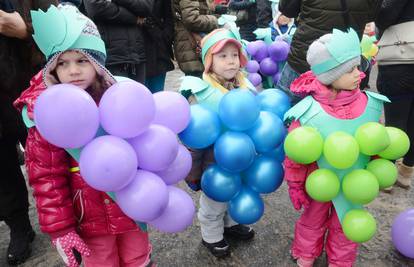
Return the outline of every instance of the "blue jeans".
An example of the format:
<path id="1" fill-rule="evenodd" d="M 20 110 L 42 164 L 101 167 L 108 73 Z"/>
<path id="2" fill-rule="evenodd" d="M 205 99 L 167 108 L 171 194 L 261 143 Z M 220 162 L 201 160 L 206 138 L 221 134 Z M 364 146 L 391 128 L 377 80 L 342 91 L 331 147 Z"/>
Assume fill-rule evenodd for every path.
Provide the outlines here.
<path id="1" fill-rule="evenodd" d="M 166 73 L 160 75 L 152 77 L 147 77 L 145 80 L 145 84 L 149 90 L 153 93 L 159 92 L 164 90 L 164 86 L 166 77 Z"/>
<path id="2" fill-rule="evenodd" d="M 294 70 L 293 70 L 288 63 L 286 63 L 282 71 L 281 77 L 276 86 L 276 88 L 281 90 L 285 92 L 289 97 L 291 101 L 292 106 L 299 102 L 302 98 L 299 96 L 291 92 L 290 87 L 291 83 L 301 75 Z"/>

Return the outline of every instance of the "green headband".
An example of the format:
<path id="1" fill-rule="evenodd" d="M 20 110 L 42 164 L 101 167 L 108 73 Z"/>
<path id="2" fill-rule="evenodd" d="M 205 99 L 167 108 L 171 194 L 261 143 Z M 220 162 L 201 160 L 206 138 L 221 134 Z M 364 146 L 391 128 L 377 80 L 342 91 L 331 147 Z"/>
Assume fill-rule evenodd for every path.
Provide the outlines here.
<path id="1" fill-rule="evenodd" d="M 72 49 L 88 49 L 98 51 L 106 55 L 105 45 L 101 38 L 90 33 L 89 32 L 85 33 L 83 31 L 90 20 L 77 10 L 76 7 L 70 6 L 57 7 L 52 4 L 46 13 L 41 10 L 35 11 L 31 10 L 32 23 L 34 31 L 33 37 L 40 50 L 48 58 L 55 53 Z"/>
<path id="2" fill-rule="evenodd" d="M 326 46 L 327 50 L 328 50 L 332 57 L 325 61 L 315 65 L 311 66 L 311 70 L 315 75 L 319 75 L 328 71 L 336 67 L 353 58 L 358 57 L 361 55 L 360 41 L 356 32 L 351 28 L 347 32 L 343 32 L 337 29 L 333 29 L 332 37 L 330 41 Z"/>
<path id="3" fill-rule="evenodd" d="M 204 65 L 204 63 L 207 52 L 213 45 L 222 40 L 231 39 L 235 40 L 240 43 L 241 43 L 241 38 L 239 33 L 237 29 L 232 28 L 228 30 L 223 30 L 216 33 L 211 36 L 207 39 L 203 45 L 202 50 L 202 61 Z"/>

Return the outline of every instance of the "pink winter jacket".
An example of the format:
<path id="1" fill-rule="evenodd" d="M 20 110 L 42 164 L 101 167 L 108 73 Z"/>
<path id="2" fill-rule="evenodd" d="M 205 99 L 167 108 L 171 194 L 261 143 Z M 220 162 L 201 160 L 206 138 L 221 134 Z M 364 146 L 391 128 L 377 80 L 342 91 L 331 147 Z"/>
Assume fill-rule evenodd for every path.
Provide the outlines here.
<path id="1" fill-rule="evenodd" d="M 302 75 L 291 84 L 290 88 L 293 93 L 303 96 L 311 95 L 314 99 L 320 103 L 325 112 L 339 119 L 353 119 L 361 115 L 365 110 L 368 99 L 365 93 L 361 92 L 359 88 L 351 91 L 345 90 L 336 93 L 319 82 L 310 70 Z M 308 175 L 319 167 L 316 162 L 306 165 L 300 164 L 293 161 L 286 157 L 284 162 L 285 166 L 285 179 L 287 182 L 304 183 Z M 298 127 L 300 127 L 300 122 L 297 120 L 292 122 L 288 130 L 289 132 Z M 361 72 L 360 79 L 366 76 Z"/>

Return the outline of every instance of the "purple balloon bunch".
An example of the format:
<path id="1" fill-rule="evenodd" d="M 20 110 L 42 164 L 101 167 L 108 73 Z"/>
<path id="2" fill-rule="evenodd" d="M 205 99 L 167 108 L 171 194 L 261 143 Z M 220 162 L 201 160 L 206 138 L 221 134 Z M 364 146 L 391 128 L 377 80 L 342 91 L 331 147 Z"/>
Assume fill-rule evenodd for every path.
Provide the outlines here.
<path id="1" fill-rule="evenodd" d="M 262 75 L 272 77 L 273 84 L 275 84 L 279 81 L 282 69 L 281 67 L 286 60 L 289 52 L 290 46 L 287 42 L 278 39 L 268 45 L 262 40 L 259 40 L 248 43 L 246 49 L 251 59 L 247 62 L 246 69 L 248 73 L 248 78 L 253 85 L 256 86 L 260 85 L 262 81 Z"/>
<path id="2" fill-rule="evenodd" d="M 264 211 L 264 205 L 260 194 L 272 193 L 281 185 L 284 173 L 281 163 L 284 159 L 283 143 L 286 133 L 282 120 L 284 114 L 290 106 L 289 99 L 282 91 L 275 89 L 270 89 L 256 95 L 247 90 L 232 90 L 221 98 L 219 105 L 218 114 L 202 105 L 191 110 L 191 121 L 189 125 L 180 136 L 181 140 L 188 146 L 204 144 L 193 148 L 203 148 L 214 147 L 214 155 L 216 163 L 205 170 L 202 176 L 201 185 L 202 191 L 214 201 L 229 202 L 229 213 L 236 222 L 244 224 L 250 224 L 259 220 Z M 202 136 L 202 131 L 209 128 L 204 123 L 208 118 L 216 118 L 208 120 L 210 124 L 214 125 L 213 129 L 220 129 L 209 136 L 215 136 L 215 140 L 209 139 L 205 143 L 194 142 L 193 139 Z"/>
<path id="3" fill-rule="evenodd" d="M 81 174 L 85 181 L 96 190 L 115 193 L 115 200 L 125 214 L 136 221 L 145 222 L 164 232 L 179 232 L 191 225 L 195 210 L 194 203 L 189 195 L 174 185 L 186 177 L 191 169 L 191 155 L 186 148 L 178 143 L 177 135 L 187 127 L 190 119 L 190 107 L 186 99 L 178 93 L 165 91 L 153 94 L 142 84 L 132 81 L 123 81 L 110 86 L 103 95 L 98 106 L 87 92 L 73 85 L 61 84 L 50 87 L 39 96 L 34 109 L 34 118 L 36 126 L 43 137 L 52 144 L 67 149 L 77 149 L 80 155 L 78 160 Z"/>

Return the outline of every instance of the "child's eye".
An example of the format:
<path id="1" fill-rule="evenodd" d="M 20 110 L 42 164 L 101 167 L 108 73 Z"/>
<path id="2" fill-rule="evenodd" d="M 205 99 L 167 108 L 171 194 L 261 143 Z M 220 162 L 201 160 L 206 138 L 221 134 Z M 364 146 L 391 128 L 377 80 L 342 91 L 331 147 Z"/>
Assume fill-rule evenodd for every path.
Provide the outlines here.
<path id="1" fill-rule="evenodd" d="M 89 61 L 86 59 L 81 59 L 77 62 L 82 63 L 86 63 Z"/>
<path id="2" fill-rule="evenodd" d="M 224 54 L 220 54 L 219 57 L 221 58 L 225 58 L 227 56 Z"/>
<path id="3" fill-rule="evenodd" d="M 67 62 L 61 61 L 57 63 L 57 66 L 64 66 L 66 63 Z"/>

